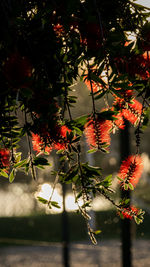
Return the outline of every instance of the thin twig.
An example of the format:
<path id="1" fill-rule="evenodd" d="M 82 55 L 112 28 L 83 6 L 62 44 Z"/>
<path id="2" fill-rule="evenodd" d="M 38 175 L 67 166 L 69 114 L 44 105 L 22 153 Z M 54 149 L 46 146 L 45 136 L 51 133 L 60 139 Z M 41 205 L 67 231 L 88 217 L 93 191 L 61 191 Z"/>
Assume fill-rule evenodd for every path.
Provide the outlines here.
<path id="1" fill-rule="evenodd" d="M 36 180 L 36 175 L 33 163 L 33 160 L 32 151 L 30 139 L 28 133 L 26 133 L 27 141 L 29 149 L 29 155 L 31 167 L 31 173 L 34 180 Z M 27 115 L 25 110 L 25 124 L 27 124 Z"/>

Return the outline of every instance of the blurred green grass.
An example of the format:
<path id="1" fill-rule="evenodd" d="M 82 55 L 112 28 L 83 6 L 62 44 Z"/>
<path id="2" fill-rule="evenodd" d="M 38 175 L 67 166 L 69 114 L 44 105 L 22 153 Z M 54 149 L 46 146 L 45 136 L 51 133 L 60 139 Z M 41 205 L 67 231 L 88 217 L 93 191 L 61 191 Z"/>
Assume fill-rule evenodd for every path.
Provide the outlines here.
<path id="1" fill-rule="evenodd" d="M 61 242 L 62 238 L 62 218 L 61 214 L 45 215 L 40 214 L 36 215 L 21 217 L 7 217 L 0 218 L 0 245 L 19 244 L 24 244 L 38 242 Z M 113 239 L 119 239 L 121 230 L 120 227 L 120 218 L 115 214 L 117 213 L 113 210 L 106 211 L 96 212 L 95 213 L 97 228 L 103 232 L 97 236 L 98 240 Z M 82 216 L 78 214 L 74 213 L 68 213 L 70 242 L 88 241 L 89 239 L 87 232 L 86 224 Z M 132 234 L 133 238 L 137 238 L 150 239 L 150 231 L 149 227 L 150 223 L 150 215 L 146 214 L 143 224 L 137 226 L 133 221 L 132 226 Z"/>

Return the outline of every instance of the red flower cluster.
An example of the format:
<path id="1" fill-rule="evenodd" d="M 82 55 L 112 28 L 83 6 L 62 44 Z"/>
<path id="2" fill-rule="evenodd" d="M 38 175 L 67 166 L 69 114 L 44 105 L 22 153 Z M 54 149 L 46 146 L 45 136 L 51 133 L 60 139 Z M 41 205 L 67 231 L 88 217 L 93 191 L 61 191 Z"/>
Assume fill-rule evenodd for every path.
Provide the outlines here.
<path id="1" fill-rule="evenodd" d="M 4 168 L 9 167 L 10 163 L 10 151 L 6 149 L 2 148 L 0 150 L 0 168 Z"/>
<path id="2" fill-rule="evenodd" d="M 61 24 L 57 23 L 57 24 L 53 26 L 53 29 L 57 37 L 62 37 L 64 34 L 64 28 Z"/>
<path id="3" fill-rule="evenodd" d="M 40 153 L 42 151 L 46 151 L 44 152 L 50 153 L 52 149 L 53 148 L 49 146 L 45 146 L 44 143 L 44 142 L 41 137 L 37 134 L 32 133 L 32 140 L 33 150 L 37 151 L 37 153 Z"/>
<path id="4" fill-rule="evenodd" d="M 37 134 L 32 133 L 32 138 L 33 150 L 37 151 L 37 153 L 44 152 L 50 153 L 52 150 L 53 149 L 59 150 L 61 149 L 65 149 L 67 145 L 68 142 L 67 137 L 67 132 L 70 133 L 71 131 L 72 130 L 68 129 L 65 125 L 57 127 L 56 135 L 55 137 L 50 136 L 50 134 L 44 131 L 44 135 L 43 133 L 42 136 L 41 136 Z"/>
<path id="5" fill-rule="evenodd" d="M 127 158 L 127 159 L 123 161 L 121 165 L 120 170 L 117 176 L 118 176 L 120 184 L 123 189 L 127 190 L 131 187 L 133 187 L 134 188 L 137 184 L 141 176 L 143 168 L 142 160 L 140 156 L 138 155 L 132 155 Z"/>
<path id="6" fill-rule="evenodd" d="M 63 149 L 65 149 L 68 142 L 67 137 L 67 132 L 69 133 L 72 131 L 64 125 L 58 128 L 58 136 L 57 140 L 54 141 L 53 145 L 54 149 L 58 150 Z"/>
<path id="7" fill-rule="evenodd" d="M 133 102 L 128 104 L 128 109 L 123 108 L 122 110 L 122 114 L 124 117 L 126 119 L 132 123 L 133 125 L 138 123 L 139 120 L 142 112 L 142 104 L 136 100 L 134 99 L 131 101 Z"/>
<path id="8" fill-rule="evenodd" d="M 141 116 L 142 110 L 142 104 L 134 98 L 131 101 L 131 95 L 132 97 L 130 90 L 128 90 L 128 97 L 122 98 L 116 97 L 114 104 L 114 107 L 117 106 L 119 107 L 120 111 L 117 116 L 118 116 L 118 120 L 120 120 L 119 122 L 115 121 L 115 123 L 119 128 L 123 129 L 123 118 L 124 118 L 134 125 L 136 125 L 139 121 Z M 122 115 L 122 119 L 121 117 Z M 129 101 L 131 102 L 128 102 Z"/>
<path id="9" fill-rule="evenodd" d="M 96 148 L 100 149 L 104 147 L 105 147 L 108 152 L 108 147 L 110 144 L 110 132 L 112 128 L 112 122 L 108 120 L 98 118 L 94 121 L 92 118 L 85 126 L 85 134 L 87 141 L 91 148 L 95 147 Z"/>
<path id="10" fill-rule="evenodd" d="M 132 220 L 134 216 L 138 215 L 139 210 L 134 206 L 132 206 L 128 208 L 123 208 L 123 211 L 122 209 L 121 213 L 123 216 L 123 218 L 126 218 Z"/>
<path id="11" fill-rule="evenodd" d="M 116 127 L 120 129 L 124 129 L 125 126 L 124 121 L 122 114 L 122 113 L 120 110 L 117 115 L 113 115 L 113 116 L 115 119 L 113 122 Z M 115 108 L 110 109 L 113 111 L 114 109 Z"/>

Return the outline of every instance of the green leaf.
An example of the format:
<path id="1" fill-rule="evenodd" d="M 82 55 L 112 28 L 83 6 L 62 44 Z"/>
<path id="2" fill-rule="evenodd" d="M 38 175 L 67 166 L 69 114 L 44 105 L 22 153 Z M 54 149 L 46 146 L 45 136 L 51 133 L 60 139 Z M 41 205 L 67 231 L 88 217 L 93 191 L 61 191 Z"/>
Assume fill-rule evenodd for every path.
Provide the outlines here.
<path id="1" fill-rule="evenodd" d="M 109 153 L 109 151 L 101 147 L 100 150 L 101 152 L 105 153 Z"/>
<path id="2" fill-rule="evenodd" d="M 57 151 L 56 154 L 62 154 L 64 151 L 64 149 L 61 149 Z"/>
<path id="3" fill-rule="evenodd" d="M 47 159 L 46 159 L 42 157 L 35 157 L 33 161 L 33 163 L 35 166 L 42 165 L 47 165 L 48 166 L 49 165 L 50 167 L 50 164 Z"/>
<path id="4" fill-rule="evenodd" d="M 101 233 L 103 231 L 99 230 L 97 230 L 93 232 L 95 233 L 93 234 L 97 235 Z"/>
<path id="5" fill-rule="evenodd" d="M 39 196 L 37 197 L 38 201 L 39 201 L 44 204 L 47 204 L 48 202 L 48 200 L 43 198 Z"/>
<path id="6" fill-rule="evenodd" d="M 124 186 L 124 190 L 128 190 L 129 188 L 128 184 L 125 183 Z"/>
<path id="7" fill-rule="evenodd" d="M 94 98 L 96 100 L 101 98 L 108 92 L 105 90 L 104 89 L 101 93 L 101 89 L 99 93 L 98 91 L 97 94 Z"/>
<path id="8" fill-rule="evenodd" d="M 15 170 L 13 169 L 10 174 L 9 177 L 9 182 L 12 183 L 14 181 L 15 177 Z"/>
<path id="9" fill-rule="evenodd" d="M 51 201 L 49 204 L 49 206 L 52 206 L 59 209 L 60 208 L 62 208 L 57 204 L 59 203 L 55 201 Z"/>
<path id="10" fill-rule="evenodd" d="M 124 179 L 117 176 L 117 179 L 122 182 L 123 180 L 124 182 Z"/>
<path id="11" fill-rule="evenodd" d="M 28 173 L 29 169 L 29 163 L 25 164 L 25 172 Z"/>
<path id="12" fill-rule="evenodd" d="M 8 175 L 6 171 L 5 173 L 5 171 L 1 169 L 0 172 L 0 176 L 2 176 L 6 178 L 8 178 Z"/>
<path id="13" fill-rule="evenodd" d="M 27 160 L 25 159 L 19 162 L 14 165 L 14 168 L 20 167 L 24 167 L 26 163 Z"/>
<path id="14" fill-rule="evenodd" d="M 78 153 L 78 151 L 76 147 L 72 145 L 71 146 L 72 150 L 76 153 Z"/>
<path id="15" fill-rule="evenodd" d="M 87 177 L 91 177 L 91 178 L 95 176 L 100 176 L 101 174 L 101 168 L 99 167 L 92 166 L 87 163 L 83 163 L 82 166 L 82 167 L 85 172 Z"/>
<path id="16" fill-rule="evenodd" d="M 88 162 L 84 163 L 83 162 L 82 166 L 89 170 L 93 171 L 97 171 L 95 172 L 102 170 L 100 167 L 92 166 L 88 164 Z"/>
<path id="17" fill-rule="evenodd" d="M 70 170 L 66 173 L 64 177 L 62 177 L 63 181 L 68 182 L 70 181 L 71 183 L 73 179 L 78 173 L 78 169 L 77 166 L 73 166 L 75 167 L 70 168 Z"/>
<path id="18" fill-rule="evenodd" d="M 130 190 L 134 190 L 134 186 L 130 183 L 129 182 L 128 186 Z"/>
<path id="19" fill-rule="evenodd" d="M 89 153 L 93 153 L 97 152 L 97 149 L 91 149 L 86 152 L 88 153 L 91 154 Z"/>
<path id="20" fill-rule="evenodd" d="M 78 125 L 84 126 L 85 125 L 87 121 L 88 115 L 84 115 L 84 116 L 79 117 L 74 120 L 74 122 Z"/>
<path id="21" fill-rule="evenodd" d="M 100 117 L 108 120 L 113 120 L 113 115 L 115 115 L 119 112 L 108 110 L 106 111 L 104 111 L 100 113 L 99 114 Z"/>
<path id="22" fill-rule="evenodd" d="M 136 216 L 134 216 L 134 221 L 135 219 L 136 224 L 138 224 L 138 225 L 144 221 Z"/>
<path id="23" fill-rule="evenodd" d="M 111 174 L 107 176 L 100 184 L 107 188 L 110 186 L 111 186 L 112 182 L 112 174 Z"/>
<path id="24" fill-rule="evenodd" d="M 15 155 L 15 159 L 16 163 L 20 162 L 21 158 L 21 154 L 23 153 L 19 152 Z"/>
<path id="25" fill-rule="evenodd" d="M 74 143 L 79 142 L 81 137 L 79 136 L 71 141 L 73 142 L 71 143 Z"/>
<path id="26" fill-rule="evenodd" d="M 72 127 L 75 131 L 77 135 L 78 134 L 80 136 L 81 136 L 83 132 L 77 127 L 76 126 L 72 126 Z M 72 142 L 77 142 L 73 140 Z"/>
<path id="27" fill-rule="evenodd" d="M 125 199 L 124 202 L 125 205 L 128 205 L 130 203 L 130 199 Z"/>
<path id="28" fill-rule="evenodd" d="M 121 219 L 124 219 L 124 217 L 122 213 L 120 212 L 119 211 L 119 215 Z"/>

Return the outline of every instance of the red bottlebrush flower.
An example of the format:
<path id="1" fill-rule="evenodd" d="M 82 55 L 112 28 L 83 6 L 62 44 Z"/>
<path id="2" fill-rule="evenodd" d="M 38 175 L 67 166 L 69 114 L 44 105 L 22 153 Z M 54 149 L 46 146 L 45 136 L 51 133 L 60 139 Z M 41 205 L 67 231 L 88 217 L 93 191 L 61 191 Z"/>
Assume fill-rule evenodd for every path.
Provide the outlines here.
<path id="1" fill-rule="evenodd" d="M 125 125 L 124 124 L 124 120 L 122 114 L 121 110 L 120 112 L 119 110 L 117 115 L 113 115 L 113 116 L 115 119 L 113 122 L 113 123 L 117 128 L 124 129 Z M 114 107 L 113 106 L 111 110 L 114 111 Z"/>
<path id="2" fill-rule="evenodd" d="M 122 209 L 121 213 L 123 216 L 123 218 L 126 218 L 132 220 L 134 216 L 136 216 L 137 215 L 139 211 L 135 206 L 132 206 L 128 208 L 123 208 L 123 211 Z"/>
<path id="3" fill-rule="evenodd" d="M 32 133 L 32 139 L 33 151 L 34 149 L 37 153 L 44 152 L 50 153 L 52 149 L 53 148 L 49 146 L 45 146 L 43 140 L 42 142 L 42 138 L 37 134 Z"/>
<path id="4" fill-rule="evenodd" d="M 71 132 L 72 131 L 65 126 L 66 125 L 60 126 L 56 125 L 55 128 L 55 130 L 47 132 L 44 128 L 43 130 L 42 128 L 41 135 L 32 133 L 32 138 L 33 150 L 37 151 L 37 153 L 44 152 L 50 153 L 52 150 L 53 149 L 59 150 L 62 149 L 66 149 L 67 143 L 68 143 L 67 136 L 67 132 Z"/>
<path id="5" fill-rule="evenodd" d="M 126 91 L 122 93 L 122 92 L 120 93 L 123 97 L 124 98 L 116 97 L 114 102 L 113 105 L 117 107 L 119 107 L 120 111 L 122 116 L 133 124 L 133 125 L 138 123 L 141 116 L 142 110 L 142 104 L 134 98 L 133 97 L 133 91 L 131 90 L 126 90 Z"/>
<path id="6" fill-rule="evenodd" d="M 113 115 L 113 117 L 117 118 L 115 119 L 118 119 L 113 121 L 116 126 L 120 129 L 124 129 L 125 127 L 124 120 L 122 114 L 122 112 L 118 112 L 118 114 L 117 115 Z"/>
<path id="7" fill-rule="evenodd" d="M 17 88 L 27 86 L 26 83 L 26 79 L 30 77 L 31 77 L 32 71 L 31 65 L 26 57 L 22 57 L 19 53 L 14 53 L 16 54 L 12 54 L 6 62 L 4 66 L 4 72 L 5 76 L 10 84 L 14 87 Z"/>
<path id="8" fill-rule="evenodd" d="M 57 139 L 54 143 L 54 147 L 56 150 L 65 149 L 68 142 L 67 137 L 67 132 L 70 133 L 71 131 L 69 128 L 64 125 L 62 126 L 59 128 L 58 127 Z"/>
<path id="9" fill-rule="evenodd" d="M 61 125 L 60 131 L 60 135 L 64 138 L 68 137 L 67 136 L 67 132 L 70 133 L 71 131 L 69 128 L 64 125 L 62 127 Z"/>
<path id="10" fill-rule="evenodd" d="M 6 149 L 2 149 L 1 147 L 0 152 L 0 168 L 4 168 L 9 167 L 10 163 L 10 151 Z"/>
<path id="11" fill-rule="evenodd" d="M 113 106 L 117 106 L 121 109 L 125 104 L 131 102 L 131 100 L 133 97 L 133 92 L 132 88 L 131 90 L 125 90 L 123 93 L 120 88 L 117 88 L 116 91 L 116 93 L 119 93 L 121 97 L 116 96 L 114 92 L 114 95 L 115 99 L 113 105 Z M 130 86 L 129 84 L 128 86 Z M 132 84 L 131 85 L 132 87 Z"/>
<path id="12" fill-rule="evenodd" d="M 57 23 L 57 24 L 53 26 L 53 29 L 57 37 L 62 37 L 64 34 L 64 28 L 61 24 Z"/>
<path id="13" fill-rule="evenodd" d="M 102 119 L 96 119 L 96 121 L 95 122 L 92 118 L 85 126 L 85 134 L 87 141 L 91 148 L 95 147 L 96 148 L 100 149 L 106 146 L 106 150 L 108 151 L 109 150 L 108 146 L 110 145 L 110 132 L 112 128 L 112 122 L 108 120 Z"/>
<path id="14" fill-rule="evenodd" d="M 132 103 L 128 103 L 128 108 L 122 108 L 122 114 L 124 117 L 126 119 L 132 123 L 134 125 L 135 125 L 139 122 L 142 111 L 142 104 L 138 101 L 134 99 L 133 98 Z"/>
<path id="15" fill-rule="evenodd" d="M 128 190 L 129 188 L 134 189 L 134 188 L 137 184 L 141 176 L 143 168 L 142 160 L 140 156 L 138 155 L 132 155 L 127 158 L 127 159 L 123 161 L 121 165 L 120 170 L 117 176 L 118 176 L 120 184 L 123 189 Z"/>

